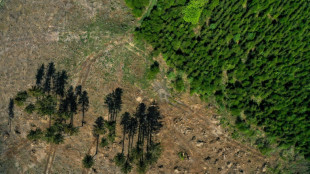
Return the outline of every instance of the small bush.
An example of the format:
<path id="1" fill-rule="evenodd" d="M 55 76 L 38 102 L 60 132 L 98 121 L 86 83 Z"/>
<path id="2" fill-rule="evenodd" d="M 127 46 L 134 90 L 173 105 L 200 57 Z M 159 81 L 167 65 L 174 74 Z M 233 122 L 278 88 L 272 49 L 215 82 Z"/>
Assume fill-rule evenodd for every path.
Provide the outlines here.
<path id="1" fill-rule="evenodd" d="M 90 155 L 86 155 L 83 159 L 82 164 L 83 162 L 83 167 L 86 168 L 90 168 L 94 165 L 94 161 L 92 156 Z"/>
<path id="2" fill-rule="evenodd" d="M 179 74 L 173 82 L 174 87 L 176 90 L 176 91 L 180 92 L 185 91 L 185 86 L 182 78 Z"/>
<path id="3" fill-rule="evenodd" d="M 27 99 L 28 97 L 28 95 L 26 91 L 21 91 L 23 92 L 18 92 L 18 93 L 15 99 L 15 103 L 19 106 L 22 106 Z"/>
<path id="4" fill-rule="evenodd" d="M 115 132 L 110 132 L 108 135 L 108 139 L 112 144 L 115 140 L 115 136 L 116 138 Z"/>
<path id="5" fill-rule="evenodd" d="M 126 161 L 123 166 L 122 165 L 121 171 L 126 174 L 131 172 L 132 168 L 132 166 L 128 160 L 126 160 Z"/>
<path id="6" fill-rule="evenodd" d="M 28 114 L 32 114 L 35 109 L 35 105 L 31 104 L 29 104 L 25 109 L 25 110 Z"/>
<path id="7" fill-rule="evenodd" d="M 159 68 L 159 64 L 156 60 L 150 67 L 150 68 L 147 72 L 147 78 L 148 80 L 152 80 L 155 79 L 160 70 Z"/>
<path id="8" fill-rule="evenodd" d="M 28 133 L 27 138 L 30 140 L 34 141 L 38 140 L 42 138 L 43 134 L 42 130 L 39 128 L 35 129 L 37 130 L 32 130 Z"/>
<path id="9" fill-rule="evenodd" d="M 104 148 L 105 147 L 108 145 L 108 140 L 106 138 L 102 138 L 100 143 L 100 147 Z"/>
<path id="10" fill-rule="evenodd" d="M 118 153 L 114 158 L 115 164 L 120 167 L 121 166 L 123 166 L 125 162 L 125 157 L 123 153 Z"/>

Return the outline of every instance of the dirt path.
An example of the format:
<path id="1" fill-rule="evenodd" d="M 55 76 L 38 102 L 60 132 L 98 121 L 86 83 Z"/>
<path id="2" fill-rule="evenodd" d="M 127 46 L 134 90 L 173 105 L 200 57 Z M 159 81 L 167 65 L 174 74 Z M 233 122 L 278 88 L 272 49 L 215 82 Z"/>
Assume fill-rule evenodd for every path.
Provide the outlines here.
<path id="1" fill-rule="evenodd" d="M 124 36 L 120 36 L 122 37 L 116 38 L 114 42 L 110 42 L 105 44 L 106 48 L 105 50 L 102 50 L 97 53 L 93 53 L 87 57 L 85 61 L 82 63 L 79 74 L 77 85 L 81 85 L 84 86 L 90 72 L 91 68 L 91 67 L 93 64 L 98 58 L 107 56 L 111 50 L 112 50 L 116 47 L 124 44 L 129 43 L 129 37 Z"/>
<path id="2" fill-rule="evenodd" d="M 56 149 L 56 145 L 50 144 L 50 151 L 48 152 L 48 156 L 46 166 L 44 172 L 46 174 L 48 174 L 49 173 L 52 166 L 52 164 L 54 160 Z"/>

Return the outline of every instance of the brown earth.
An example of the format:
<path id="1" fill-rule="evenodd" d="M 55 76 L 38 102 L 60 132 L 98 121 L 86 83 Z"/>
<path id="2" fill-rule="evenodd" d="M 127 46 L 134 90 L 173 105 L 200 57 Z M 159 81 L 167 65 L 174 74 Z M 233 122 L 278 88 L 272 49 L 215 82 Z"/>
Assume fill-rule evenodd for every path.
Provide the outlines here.
<path id="1" fill-rule="evenodd" d="M 149 104 L 152 99 L 158 100 L 161 112 L 164 117 L 164 126 L 154 139 L 161 142 L 163 149 L 163 153 L 157 163 L 149 169 L 148 173 L 264 173 L 270 160 L 264 156 L 253 147 L 241 143 L 229 137 L 228 133 L 219 125 L 218 116 L 212 107 L 201 102 L 198 97 L 187 94 L 171 94 L 168 84 L 163 72 L 149 86 L 144 76 L 145 68 L 149 63 L 148 54 L 150 49 L 141 43 L 136 43 L 131 32 L 137 23 L 122 0 L 38 0 L 34 1 L 16 0 L 7 0 L 0 12 L 0 115 L 1 119 L 0 124 L 1 137 L 0 146 L 1 159 L 0 164 L 0 173 L 120 173 L 119 168 L 115 167 L 113 160 L 114 155 L 121 150 L 121 133 L 118 127 L 116 142 L 108 147 L 99 150 L 99 154 L 95 156 L 95 164 L 93 168 L 88 170 L 83 169 L 81 162 L 85 154 L 89 153 L 93 154 L 95 150 L 95 142 L 91 131 L 94 120 L 99 116 L 107 117 L 107 110 L 103 103 L 104 96 L 118 86 L 124 89 L 124 104 L 123 111 L 128 111 L 132 113 L 140 101 Z M 12 131 L 8 131 L 7 120 L 8 116 L 7 109 L 9 101 L 19 91 L 29 89 L 34 82 L 34 78 L 37 67 L 42 63 L 46 64 L 50 61 L 55 61 L 57 68 L 66 69 L 71 76 L 71 81 L 73 85 L 82 84 L 90 95 L 90 109 L 86 114 L 86 125 L 81 128 L 77 136 L 66 137 L 65 143 L 60 145 L 49 145 L 43 142 L 33 143 L 26 139 L 27 132 L 33 127 L 44 127 L 48 126 L 48 121 L 40 118 L 36 115 L 26 115 L 19 107 L 15 106 L 15 116 L 13 120 Z M 89 29 L 91 34 L 90 38 L 86 38 L 86 44 L 79 41 Z M 187 155 L 187 159 L 181 160 L 178 156 L 179 151 Z M 79 125 L 82 117 L 78 113 L 74 124 Z M 161 67 L 166 67 L 161 59 Z M 93 24 L 98 27 L 90 28 Z"/>

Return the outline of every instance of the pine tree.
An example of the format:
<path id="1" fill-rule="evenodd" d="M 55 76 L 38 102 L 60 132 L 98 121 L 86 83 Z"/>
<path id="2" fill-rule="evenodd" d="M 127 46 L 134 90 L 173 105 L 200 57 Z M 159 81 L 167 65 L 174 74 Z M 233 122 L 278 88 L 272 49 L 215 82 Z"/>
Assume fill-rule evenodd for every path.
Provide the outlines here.
<path id="1" fill-rule="evenodd" d="M 95 156 L 98 152 L 99 140 L 100 135 L 105 133 L 104 121 L 103 117 L 98 117 L 95 122 L 95 125 L 93 125 L 93 134 L 96 139 L 97 144 L 96 145 L 96 151 Z"/>
<path id="2" fill-rule="evenodd" d="M 91 168 L 94 164 L 94 160 L 92 156 L 90 155 L 85 155 L 85 157 L 83 159 L 82 164 L 83 162 L 83 167 L 86 168 Z"/>
<path id="3" fill-rule="evenodd" d="M 10 99 L 8 110 L 8 116 L 9 114 L 8 121 L 8 125 L 10 126 L 10 130 L 9 128 L 10 132 L 11 130 L 12 119 L 14 118 L 14 100 L 12 99 Z"/>
<path id="4" fill-rule="evenodd" d="M 40 87 L 44 76 L 44 70 L 45 68 L 43 63 L 40 68 L 37 70 L 36 79 L 36 86 L 39 87 Z"/>
<path id="5" fill-rule="evenodd" d="M 85 112 L 88 110 L 89 104 L 88 94 L 87 91 L 83 91 L 83 94 L 82 92 L 80 99 L 79 97 L 79 102 L 77 102 L 81 105 L 82 117 L 82 126 L 84 125 L 85 121 L 84 122 Z"/>
<path id="6" fill-rule="evenodd" d="M 123 136 L 122 149 L 122 153 L 124 153 L 124 147 L 126 132 L 128 132 L 128 127 L 131 115 L 130 117 L 130 113 L 126 112 L 122 115 L 122 119 L 120 124 L 123 126 Z"/>

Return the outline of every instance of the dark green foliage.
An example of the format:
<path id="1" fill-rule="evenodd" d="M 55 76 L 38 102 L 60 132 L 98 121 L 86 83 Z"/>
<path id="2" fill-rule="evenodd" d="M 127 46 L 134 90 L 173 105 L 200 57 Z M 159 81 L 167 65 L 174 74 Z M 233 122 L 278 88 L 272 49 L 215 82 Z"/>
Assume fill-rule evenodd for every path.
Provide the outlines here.
<path id="1" fill-rule="evenodd" d="M 42 138 L 43 134 L 42 130 L 39 128 L 35 129 L 37 130 L 32 130 L 28 133 L 27 138 L 30 140 L 34 141 L 38 140 Z"/>
<path id="2" fill-rule="evenodd" d="M 190 87 L 190 92 L 200 95 L 202 100 L 207 101 L 210 96 L 215 96 L 218 105 L 229 109 L 234 116 L 240 116 L 241 111 L 245 115 L 244 122 L 236 125 L 242 130 L 250 129 L 250 124 L 255 124 L 264 127 L 264 131 L 271 137 L 278 137 L 277 142 L 296 147 L 297 151 L 306 157 L 310 157 L 310 124 L 309 120 L 310 110 L 309 74 L 310 70 L 310 47 L 309 43 L 310 39 L 309 27 L 310 23 L 310 13 L 308 1 L 304 0 L 297 1 L 293 0 L 281 1 L 274 0 L 270 1 L 240 1 L 236 0 L 226 1 L 206 1 L 198 23 L 200 29 L 197 33 L 197 25 L 193 25 L 197 19 L 196 15 L 189 22 L 184 21 L 184 9 L 190 5 L 188 1 L 174 1 L 158 0 L 150 15 L 144 19 L 140 27 L 136 29 L 136 36 L 144 39 L 153 46 L 155 50 L 160 51 L 169 66 L 186 73 Z M 183 86 L 180 81 L 175 85 Z M 245 133 L 251 135 L 253 131 Z"/>
<path id="3" fill-rule="evenodd" d="M 108 140 L 106 138 L 102 138 L 100 143 L 100 147 L 104 148 L 105 147 L 108 145 Z"/>
<path id="4" fill-rule="evenodd" d="M 184 82 L 182 78 L 182 76 L 178 75 L 174 81 L 173 80 L 173 85 L 176 90 L 176 91 L 180 92 L 185 91 L 185 87 Z"/>
<path id="5" fill-rule="evenodd" d="M 32 114 L 35 109 L 35 105 L 33 104 L 29 104 L 25 109 L 25 110 L 28 114 Z"/>
<path id="6" fill-rule="evenodd" d="M 129 6 L 131 8 L 134 15 L 134 16 L 139 17 L 142 15 L 145 9 L 149 3 L 150 0 L 125 0 L 125 1 L 128 7 Z"/>
<path id="7" fill-rule="evenodd" d="M 89 104 L 88 94 L 87 91 L 83 91 L 83 92 L 79 98 L 78 104 L 81 105 L 82 117 L 82 127 L 85 123 L 84 119 L 85 115 L 85 112 L 88 110 Z"/>
<path id="8" fill-rule="evenodd" d="M 145 173 L 149 165 L 156 163 L 161 153 L 161 148 L 159 143 L 155 143 L 152 139 L 152 135 L 158 132 L 162 126 L 161 120 L 162 116 L 160 115 L 159 108 L 156 103 L 157 102 L 152 102 L 151 106 L 147 107 L 144 103 L 139 103 L 133 118 L 127 111 L 122 115 L 122 119 L 120 123 L 122 125 L 123 131 L 122 152 L 118 154 L 115 158 L 120 158 L 124 153 L 124 147 L 126 136 L 128 136 L 127 149 L 128 149 L 127 156 L 127 161 L 122 166 L 121 163 L 117 163 L 118 166 L 122 167 L 122 171 L 124 172 L 125 165 L 131 165 L 131 163 L 135 163 L 137 166 L 137 173 Z M 134 144 L 135 139 L 136 134 L 138 138 Z M 133 148 L 133 144 L 137 145 Z"/>
<path id="9" fill-rule="evenodd" d="M 10 120 L 14 118 L 14 100 L 12 99 L 10 99 L 9 106 L 8 105 L 8 110 L 9 120 Z"/>
<path id="10" fill-rule="evenodd" d="M 105 98 L 105 103 L 108 107 L 109 111 L 109 121 L 113 121 L 115 122 L 119 112 L 121 111 L 122 103 L 122 94 L 123 92 L 121 88 L 116 88 L 112 93 L 108 94 Z"/>
<path id="11" fill-rule="evenodd" d="M 106 132 L 105 129 L 104 125 L 105 121 L 104 122 L 103 116 L 102 118 L 101 116 L 97 118 L 95 122 L 95 125 L 93 125 L 93 134 L 96 139 L 97 144 L 96 147 L 96 151 L 95 156 L 98 152 L 99 142 L 99 139 L 100 135 L 104 134 Z"/>
<path id="12" fill-rule="evenodd" d="M 122 167 L 124 164 L 126 160 L 126 159 L 123 153 L 117 153 L 117 154 L 114 158 L 115 163 L 118 167 Z"/>
<path id="13" fill-rule="evenodd" d="M 147 72 L 147 79 L 151 80 L 155 79 L 160 70 L 159 68 L 159 64 L 156 60 L 150 67 L 150 68 Z"/>
<path id="14" fill-rule="evenodd" d="M 55 113 L 56 107 L 56 102 L 55 98 L 50 95 L 48 95 L 48 96 L 42 99 L 37 101 L 36 104 L 37 111 L 40 115 L 44 116 L 45 115 L 51 115 Z"/>
<path id="15" fill-rule="evenodd" d="M 36 86 L 39 87 L 42 85 L 42 83 L 41 85 L 44 75 L 44 70 L 45 68 L 43 63 L 40 68 L 37 70 L 36 79 Z"/>
<path id="16" fill-rule="evenodd" d="M 162 152 L 162 147 L 161 149 L 160 143 L 152 143 L 152 144 L 149 148 L 148 152 L 146 153 L 145 160 L 148 165 L 151 165 L 157 162 Z"/>
<path id="17" fill-rule="evenodd" d="M 55 126 L 51 126 L 49 129 L 48 127 L 44 135 L 43 140 L 48 141 L 46 142 L 51 143 L 58 144 L 63 143 L 64 139 L 64 137 L 60 131 L 60 130 L 57 129 L 60 127 Z"/>
<path id="18" fill-rule="evenodd" d="M 18 92 L 17 96 L 15 98 L 15 102 L 18 106 L 22 106 L 27 99 L 28 97 L 28 93 L 25 91 L 20 91 L 22 92 Z"/>
<path id="19" fill-rule="evenodd" d="M 83 167 L 86 168 L 91 168 L 94 164 L 94 160 L 92 156 L 90 155 L 86 155 L 83 159 L 82 164 L 83 162 Z"/>
<path id="20" fill-rule="evenodd" d="M 74 127 L 70 124 L 68 125 L 64 125 L 64 133 L 65 133 L 72 136 L 73 135 L 77 135 L 79 131 L 78 127 Z"/>
<path id="21" fill-rule="evenodd" d="M 130 173 L 132 169 L 132 165 L 130 163 L 128 159 L 127 159 L 123 166 L 122 165 L 121 171 L 125 174 Z"/>
<path id="22" fill-rule="evenodd" d="M 30 95 L 37 98 L 37 99 L 42 96 L 44 95 L 44 93 L 41 87 L 34 86 L 33 88 L 32 86 L 32 88 L 28 90 L 29 95 Z"/>
<path id="23" fill-rule="evenodd" d="M 59 72 L 58 71 L 54 80 L 54 89 L 55 93 L 61 97 L 64 97 L 65 93 L 65 85 L 66 87 L 68 77 L 66 71 L 63 70 L 61 73 Z"/>

